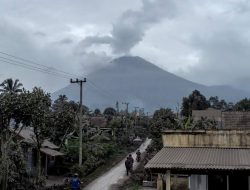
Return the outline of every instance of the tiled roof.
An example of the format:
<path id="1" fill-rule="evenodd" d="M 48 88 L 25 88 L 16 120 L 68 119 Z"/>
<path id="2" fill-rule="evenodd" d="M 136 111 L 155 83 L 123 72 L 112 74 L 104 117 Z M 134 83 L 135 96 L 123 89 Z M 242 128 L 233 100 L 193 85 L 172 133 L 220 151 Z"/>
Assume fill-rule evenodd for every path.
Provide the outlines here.
<path id="1" fill-rule="evenodd" d="M 165 147 L 160 151 L 146 164 L 145 169 L 168 169 L 199 170 L 207 169 L 216 170 L 250 170 L 250 149 L 238 148 L 213 148 L 195 147 L 191 148 L 183 147 Z"/>

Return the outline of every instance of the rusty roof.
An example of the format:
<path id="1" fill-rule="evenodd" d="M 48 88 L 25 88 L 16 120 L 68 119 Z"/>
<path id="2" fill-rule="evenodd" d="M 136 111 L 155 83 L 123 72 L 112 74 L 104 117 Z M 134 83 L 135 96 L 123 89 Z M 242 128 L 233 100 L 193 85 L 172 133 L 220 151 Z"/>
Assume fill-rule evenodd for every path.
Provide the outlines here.
<path id="1" fill-rule="evenodd" d="M 250 149 L 245 148 L 220 148 L 198 147 L 194 147 L 190 148 L 184 147 L 164 147 L 146 164 L 145 169 L 168 169 L 201 170 L 207 169 L 214 170 L 250 170 Z"/>

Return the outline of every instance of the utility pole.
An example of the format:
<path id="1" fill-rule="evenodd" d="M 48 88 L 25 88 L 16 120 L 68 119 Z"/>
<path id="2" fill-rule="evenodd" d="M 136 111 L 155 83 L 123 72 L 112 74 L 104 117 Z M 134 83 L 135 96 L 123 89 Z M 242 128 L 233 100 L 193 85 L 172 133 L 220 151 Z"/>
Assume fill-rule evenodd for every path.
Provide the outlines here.
<path id="1" fill-rule="evenodd" d="M 116 101 L 116 110 L 117 114 L 116 115 L 120 114 L 119 113 L 119 103 L 120 102 Z"/>
<path id="2" fill-rule="evenodd" d="M 137 121 L 136 123 L 137 117 L 137 109 L 139 109 L 139 107 L 134 107 L 135 111 L 134 109 L 134 126 L 136 126 L 136 125 Z"/>
<path id="3" fill-rule="evenodd" d="M 70 83 L 75 83 L 80 84 L 80 102 L 79 117 L 79 166 L 83 165 L 82 164 L 82 142 L 83 134 L 82 129 L 83 131 L 82 120 L 82 95 L 83 83 L 87 82 L 86 81 L 86 78 L 82 79 L 84 80 L 79 80 L 78 77 L 76 80 L 70 79 Z"/>
<path id="4" fill-rule="evenodd" d="M 126 115 L 128 115 L 128 108 L 129 102 L 123 102 L 121 103 L 126 105 Z"/>
<path id="5" fill-rule="evenodd" d="M 140 107 L 134 107 L 135 111 L 134 109 L 135 115 L 137 113 L 137 109 Z"/>
<path id="6" fill-rule="evenodd" d="M 140 115 L 144 116 L 144 108 L 141 108 L 140 111 Z"/>

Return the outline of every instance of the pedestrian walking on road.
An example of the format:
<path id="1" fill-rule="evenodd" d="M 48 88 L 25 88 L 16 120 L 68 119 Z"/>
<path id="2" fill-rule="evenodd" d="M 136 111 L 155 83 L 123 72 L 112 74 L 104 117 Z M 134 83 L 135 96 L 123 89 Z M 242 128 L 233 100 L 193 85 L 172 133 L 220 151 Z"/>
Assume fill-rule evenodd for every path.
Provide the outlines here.
<path id="1" fill-rule="evenodd" d="M 130 153 L 125 162 L 125 164 L 127 175 L 127 177 L 129 173 L 132 173 L 133 169 L 133 164 L 134 160 L 131 154 Z"/>
<path id="2" fill-rule="evenodd" d="M 78 177 L 78 175 L 76 172 L 71 179 L 70 183 L 71 189 L 72 190 L 80 190 L 80 185 L 81 183 Z"/>
<path id="3" fill-rule="evenodd" d="M 129 157 L 128 157 L 130 161 L 131 166 L 131 170 L 133 170 L 133 166 L 134 160 L 131 154 L 129 154 Z"/>
<path id="4" fill-rule="evenodd" d="M 129 172 L 131 172 L 131 162 L 129 158 L 128 156 L 125 162 L 126 172 L 128 177 Z"/>

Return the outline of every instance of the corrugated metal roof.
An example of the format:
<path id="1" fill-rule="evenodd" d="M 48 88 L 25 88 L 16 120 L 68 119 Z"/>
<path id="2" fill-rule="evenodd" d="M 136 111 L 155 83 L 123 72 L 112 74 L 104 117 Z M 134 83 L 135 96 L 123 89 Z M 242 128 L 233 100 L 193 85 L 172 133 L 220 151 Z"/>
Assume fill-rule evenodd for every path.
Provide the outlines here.
<path id="1" fill-rule="evenodd" d="M 215 148 L 195 147 L 191 148 L 181 147 L 165 147 L 160 151 L 146 164 L 145 168 L 148 169 L 191 169 L 200 170 L 204 169 L 221 170 L 250 170 L 250 149 L 236 148 Z"/>
<path id="2" fill-rule="evenodd" d="M 46 148 L 41 148 L 40 151 L 50 156 L 63 156 L 64 154 L 58 151 L 52 149 Z"/>

